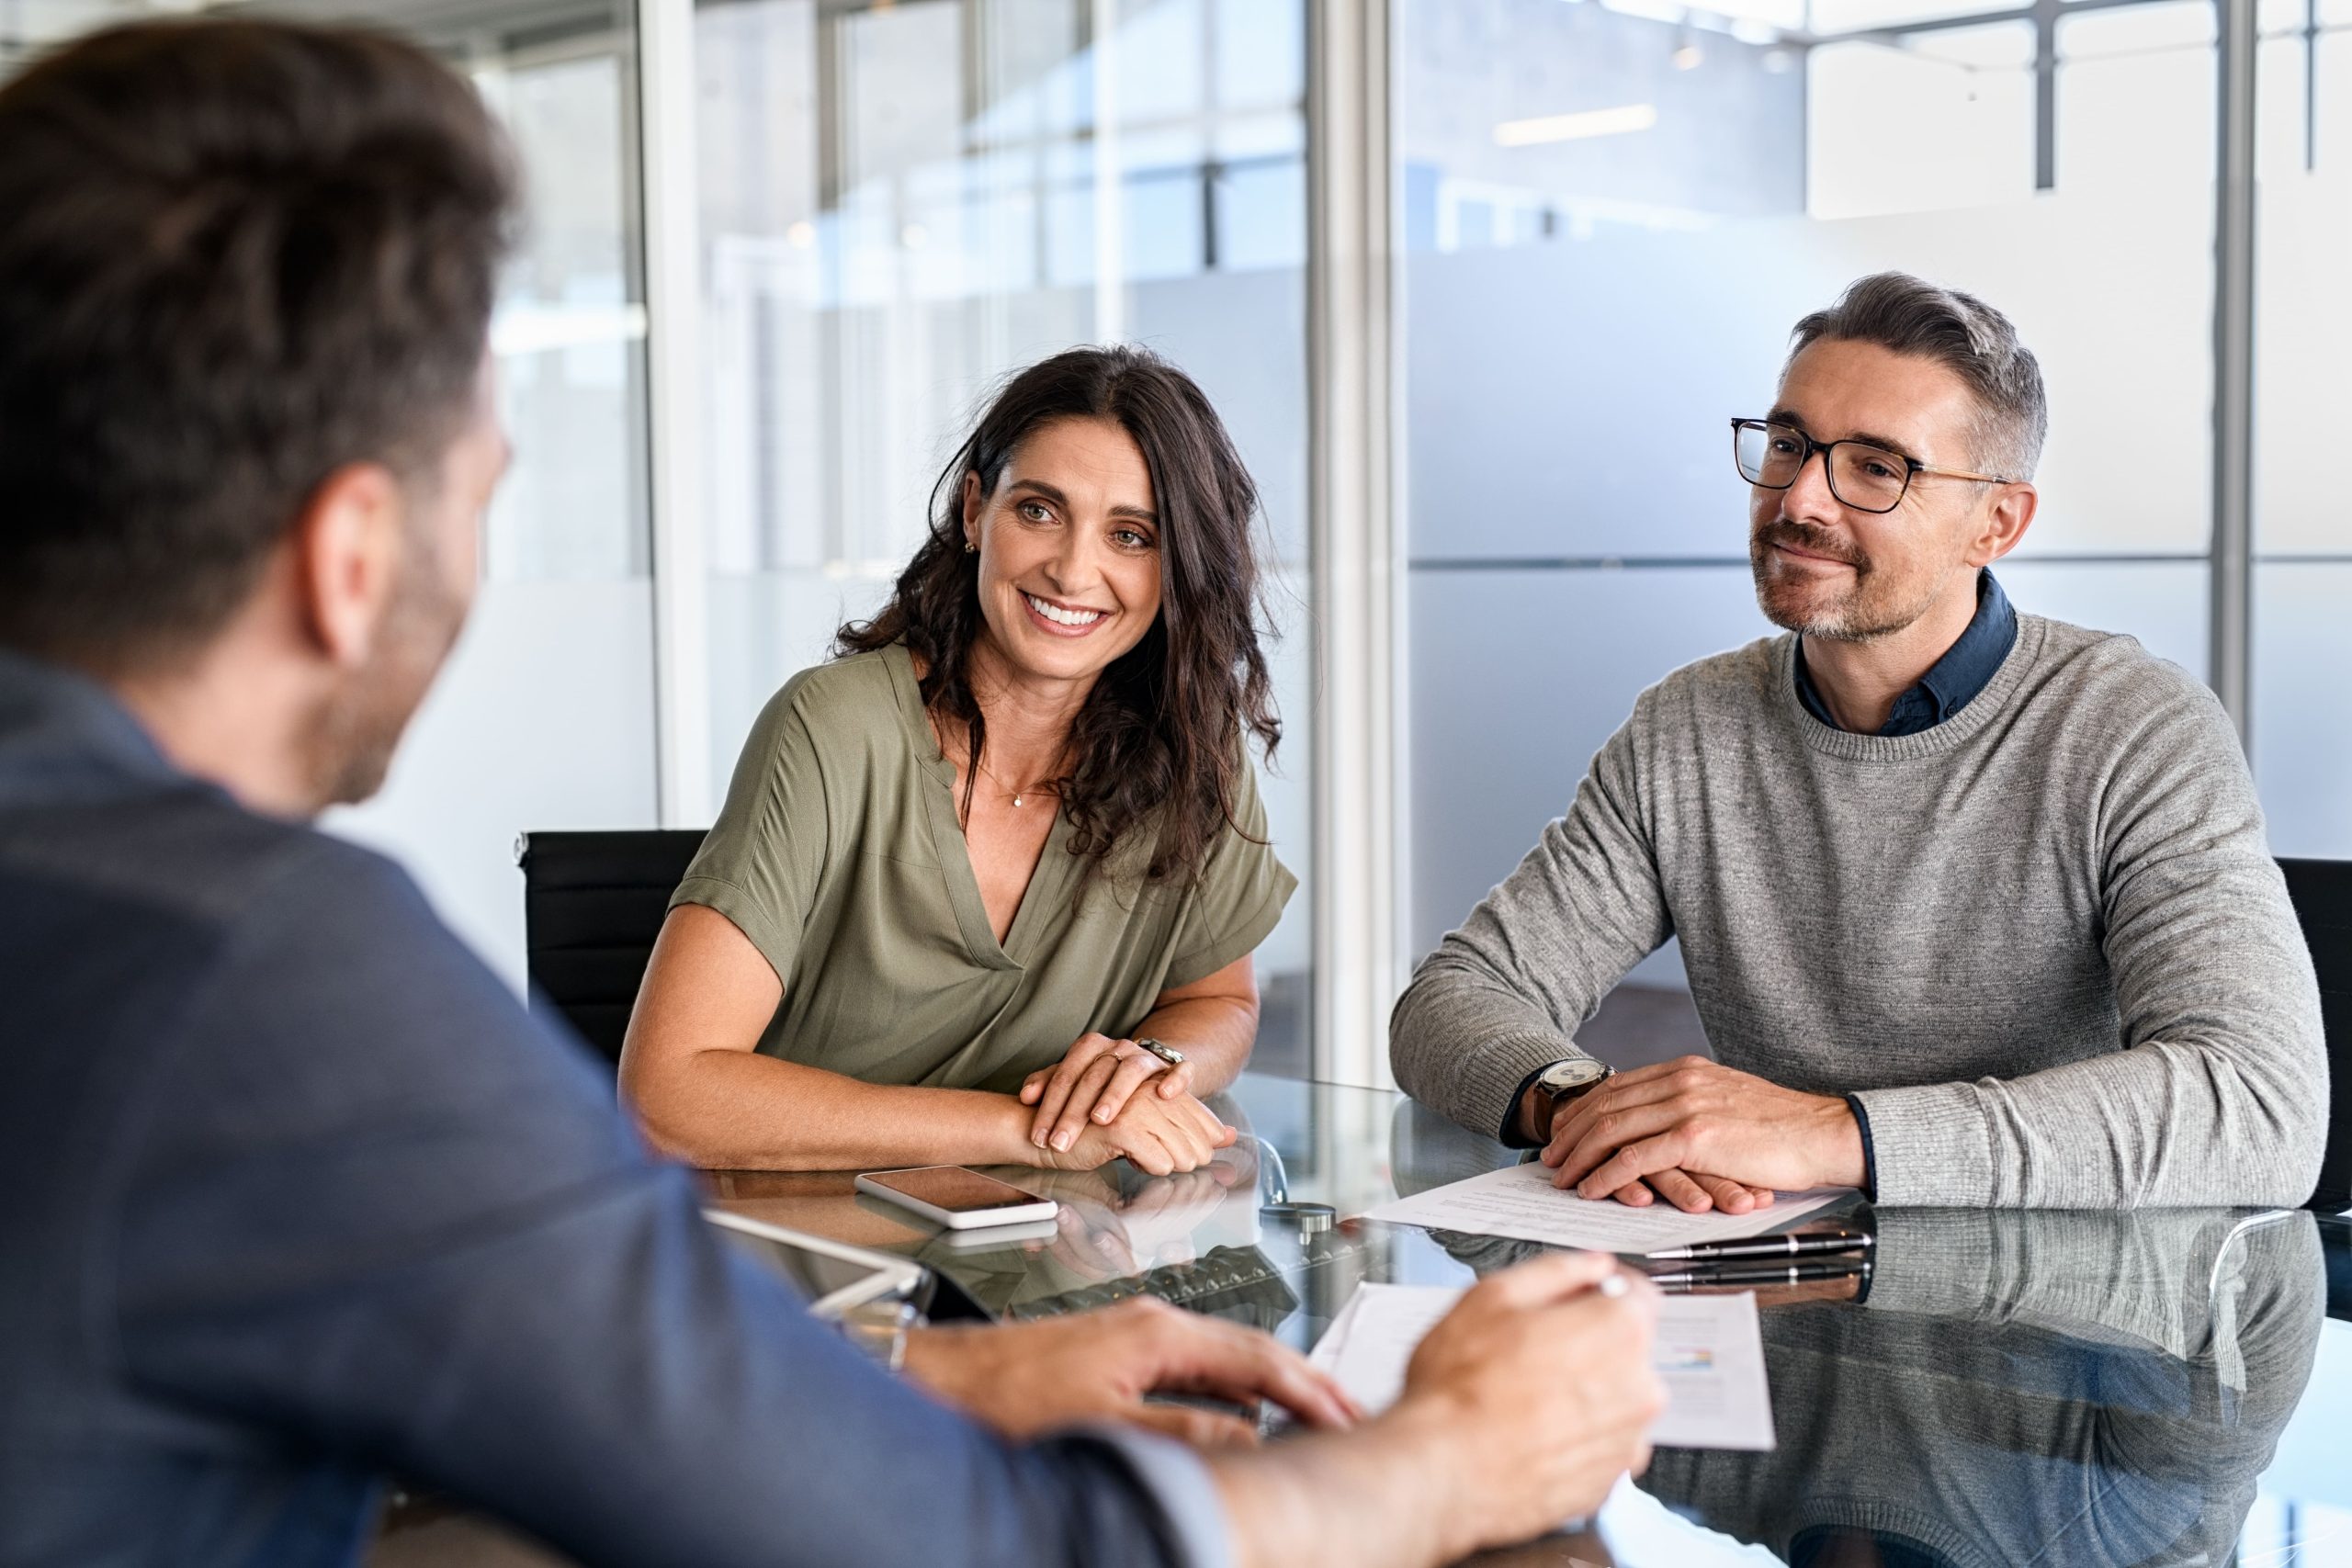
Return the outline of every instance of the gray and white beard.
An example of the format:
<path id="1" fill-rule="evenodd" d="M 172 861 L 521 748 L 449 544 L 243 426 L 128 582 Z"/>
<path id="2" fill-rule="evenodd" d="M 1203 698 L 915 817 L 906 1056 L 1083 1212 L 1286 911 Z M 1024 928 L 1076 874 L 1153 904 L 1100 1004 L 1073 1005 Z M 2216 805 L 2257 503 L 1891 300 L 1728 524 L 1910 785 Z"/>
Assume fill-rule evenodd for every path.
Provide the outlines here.
<path id="1" fill-rule="evenodd" d="M 1776 626 L 1804 637 L 1859 643 L 1877 640 L 1905 630 L 1925 615 L 1943 591 L 1946 574 L 1941 574 L 1910 603 L 1892 606 L 1876 601 L 1898 585 L 1873 583 L 1875 568 L 1870 558 L 1815 526 L 1781 517 L 1751 535 L 1751 572 L 1760 612 Z M 1776 604 L 1770 575 L 1775 568 L 1771 549 L 1776 543 L 1785 543 L 1804 550 L 1847 562 L 1856 570 L 1852 589 L 1834 604 L 1804 612 Z"/>

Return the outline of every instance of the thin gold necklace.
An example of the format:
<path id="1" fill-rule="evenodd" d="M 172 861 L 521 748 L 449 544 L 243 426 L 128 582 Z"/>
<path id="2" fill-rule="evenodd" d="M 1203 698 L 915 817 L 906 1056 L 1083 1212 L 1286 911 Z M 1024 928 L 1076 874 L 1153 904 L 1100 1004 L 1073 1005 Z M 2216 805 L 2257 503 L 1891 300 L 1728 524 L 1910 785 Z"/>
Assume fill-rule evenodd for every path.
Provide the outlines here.
<path id="1" fill-rule="evenodd" d="M 984 776 L 995 783 L 1000 789 L 1004 790 L 1010 795 L 1012 806 L 1018 809 L 1023 807 L 1027 794 L 1035 792 L 1049 781 L 1046 779 L 1041 779 L 1023 789 L 1015 789 L 976 759 L 976 763 Z"/>

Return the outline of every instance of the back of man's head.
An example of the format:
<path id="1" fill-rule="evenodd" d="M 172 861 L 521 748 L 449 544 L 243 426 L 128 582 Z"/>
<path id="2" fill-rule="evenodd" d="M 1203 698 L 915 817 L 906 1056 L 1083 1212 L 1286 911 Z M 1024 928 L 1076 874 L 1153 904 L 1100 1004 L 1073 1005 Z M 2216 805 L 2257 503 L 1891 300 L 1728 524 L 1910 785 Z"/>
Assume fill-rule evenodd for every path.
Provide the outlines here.
<path id="1" fill-rule="evenodd" d="M 252 593 L 272 552 L 322 480 L 352 462 L 381 463 L 408 486 L 425 487 L 473 405 L 496 278 L 511 229 L 514 177 L 504 141 L 469 85 L 415 47 L 366 31 L 254 21 L 134 23 L 64 47 L 0 90 L 0 645 L 113 674 L 166 666 L 203 648 Z"/>

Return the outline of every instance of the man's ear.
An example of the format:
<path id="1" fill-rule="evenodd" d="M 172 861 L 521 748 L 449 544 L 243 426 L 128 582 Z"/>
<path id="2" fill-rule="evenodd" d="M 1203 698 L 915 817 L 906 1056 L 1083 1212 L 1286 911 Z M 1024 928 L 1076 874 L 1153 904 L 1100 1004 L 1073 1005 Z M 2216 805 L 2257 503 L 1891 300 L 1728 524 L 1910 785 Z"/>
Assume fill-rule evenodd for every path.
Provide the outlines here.
<path id="1" fill-rule="evenodd" d="M 1965 559 L 1973 566 L 1985 567 L 2014 550 L 2023 539 L 2038 511 L 2038 491 L 2031 483 L 2020 481 L 1999 486 Z"/>
<path id="2" fill-rule="evenodd" d="M 400 570 L 405 525 L 405 500 L 394 476 L 380 464 L 358 463 L 337 468 L 314 491 L 295 523 L 292 538 L 300 623 L 321 651 L 334 664 L 350 669 L 368 659 Z"/>

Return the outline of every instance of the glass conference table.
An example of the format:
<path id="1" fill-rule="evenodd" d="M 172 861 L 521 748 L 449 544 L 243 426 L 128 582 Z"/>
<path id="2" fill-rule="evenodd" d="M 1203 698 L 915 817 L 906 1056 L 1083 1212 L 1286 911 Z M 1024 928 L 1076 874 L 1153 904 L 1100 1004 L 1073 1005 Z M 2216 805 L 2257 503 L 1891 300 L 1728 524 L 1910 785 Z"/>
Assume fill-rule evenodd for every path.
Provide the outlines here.
<path id="1" fill-rule="evenodd" d="M 1928 1564 L 2352 1564 L 2352 1225 L 2301 1212 L 2007 1213 L 1863 1210 L 1880 1239 L 1866 1300 L 1846 1284 L 1761 1298 L 1778 1448 L 1765 1454 L 1661 1450 L 1636 1488 L 1623 1489 L 1587 1528 L 1480 1562 L 1651 1565 L 1767 1562 L 1922 1568 Z M 1144 1290 L 1310 1347 L 1363 1280 L 1460 1284 L 1530 1252 L 1529 1245 L 1350 1219 L 1385 1200 L 1506 1165 L 1521 1156 L 1390 1093 L 1250 1076 L 1215 1103 L 1247 1136 L 1208 1170 L 1154 1179 L 1119 1166 L 1087 1174 L 1006 1172 L 1062 1202 L 1062 1216 L 1044 1234 L 953 1241 L 913 1215 L 854 1192 L 849 1175 L 709 1172 L 717 1203 L 746 1215 L 919 1258 L 989 1314 L 1019 1317 L 1084 1308 Z"/>

